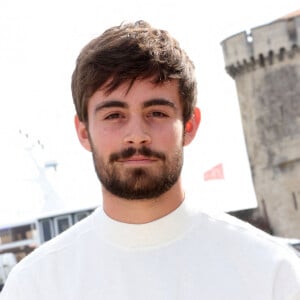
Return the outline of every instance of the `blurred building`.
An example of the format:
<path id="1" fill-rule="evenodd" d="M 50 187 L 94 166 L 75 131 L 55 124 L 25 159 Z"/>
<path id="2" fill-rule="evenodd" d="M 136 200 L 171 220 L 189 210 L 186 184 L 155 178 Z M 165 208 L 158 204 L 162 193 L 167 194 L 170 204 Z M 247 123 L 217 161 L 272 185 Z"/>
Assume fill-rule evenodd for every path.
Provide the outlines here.
<path id="1" fill-rule="evenodd" d="M 242 121 L 254 186 L 257 198 L 259 218 L 263 218 L 264 222 L 268 224 L 274 234 L 286 237 L 300 238 L 300 10 L 296 12 L 267 24 L 253 28 L 248 32 L 242 32 L 225 39 L 222 44 L 226 70 L 235 81 L 240 107 Z"/>
<path id="2" fill-rule="evenodd" d="M 87 216 L 95 209 L 95 205 L 89 205 L 78 207 L 74 203 L 73 207 L 68 206 L 66 201 L 61 196 L 55 184 L 55 179 L 58 172 L 58 165 L 56 161 L 48 159 L 48 155 L 45 151 L 44 146 L 39 140 L 32 138 L 29 134 L 19 131 L 18 133 L 4 140 L 7 141 L 7 147 L 1 152 L 0 161 L 2 168 L 0 173 L 0 177 L 4 178 L 4 184 L 1 188 L 3 202 L 1 203 L 0 216 L 0 291 L 4 284 L 9 273 L 16 263 L 18 262 L 40 245 L 50 240 Z"/>

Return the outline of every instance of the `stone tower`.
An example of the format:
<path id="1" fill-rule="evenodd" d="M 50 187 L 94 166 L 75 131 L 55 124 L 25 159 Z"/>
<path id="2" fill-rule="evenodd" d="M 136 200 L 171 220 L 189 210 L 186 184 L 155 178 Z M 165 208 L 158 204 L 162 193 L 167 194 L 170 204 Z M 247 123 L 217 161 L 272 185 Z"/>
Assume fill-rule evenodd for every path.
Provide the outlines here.
<path id="1" fill-rule="evenodd" d="M 281 236 L 300 238 L 300 11 L 268 24 L 253 28 L 250 33 L 242 32 L 227 38 L 221 43 L 227 72 L 235 81 L 239 101 L 244 133 L 260 215 L 267 219 L 274 233 Z"/>

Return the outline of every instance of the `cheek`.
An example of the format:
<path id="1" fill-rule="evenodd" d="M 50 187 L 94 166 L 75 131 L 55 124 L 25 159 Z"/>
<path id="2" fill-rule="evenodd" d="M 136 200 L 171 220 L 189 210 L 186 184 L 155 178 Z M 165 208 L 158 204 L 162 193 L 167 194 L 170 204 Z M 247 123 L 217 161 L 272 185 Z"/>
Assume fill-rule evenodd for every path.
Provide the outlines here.
<path id="1" fill-rule="evenodd" d="M 163 135 L 162 138 L 163 143 L 167 145 L 171 145 L 182 146 L 183 142 L 183 127 L 182 122 L 178 121 L 179 122 L 174 122 L 169 130 L 166 130 Z"/>
<path id="2" fill-rule="evenodd" d="M 176 133 L 177 138 L 181 140 L 182 140 L 184 132 L 184 127 L 182 121 L 180 121 L 178 120 L 174 125 L 174 129 Z"/>
<path id="3" fill-rule="evenodd" d="M 90 138 L 91 138 L 94 150 L 101 156 L 105 156 L 111 152 L 112 152 L 114 147 L 115 135 L 111 134 L 108 130 L 100 130 L 96 128 L 92 128 L 90 131 Z"/>

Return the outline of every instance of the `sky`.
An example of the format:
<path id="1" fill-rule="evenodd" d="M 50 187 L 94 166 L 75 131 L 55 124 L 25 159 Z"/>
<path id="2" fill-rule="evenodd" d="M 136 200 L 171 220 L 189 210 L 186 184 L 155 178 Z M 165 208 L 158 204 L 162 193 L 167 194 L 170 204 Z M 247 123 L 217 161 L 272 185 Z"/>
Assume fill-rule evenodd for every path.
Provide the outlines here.
<path id="1" fill-rule="evenodd" d="M 24 144 L 31 153 L 35 153 L 37 162 L 54 161 L 58 163 L 56 171 L 52 169 L 47 171 L 47 176 L 62 200 L 64 208 L 99 205 L 101 201 L 101 190 L 95 175 L 90 154 L 81 148 L 77 139 L 73 124 L 74 110 L 70 89 L 70 78 L 75 65 L 75 60 L 83 46 L 107 28 L 127 21 L 146 20 L 154 26 L 168 30 L 180 43 L 195 63 L 198 83 L 198 105 L 202 111 L 202 122 L 195 141 L 185 149 L 185 165 L 183 171 L 183 180 L 187 190 L 187 196 L 206 208 L 220 210 L 233 210 L 256 206 L 255 199 L 244 141 L 237 96 L 233 79 L 225 73 L 222 49 L 220 43 L 231 35 L 265 24 L 300 8 L 299 1 L 294 0 L 280 1 L 267 0 L 263 1 L 253 0 L 248 2 L 235 0 L 222 1 L 166 0 L 139 1 L 135 0 L 119 1 L 99 1 L 94 0 L 76 1 L 0 0 L 0 97 L 1 108 L 0 131 L 1 135 L 0 160 L 1 165 L 0 176 L 1 191 L 0 204 L 0 224 L 33 215 L 41 208 L 41 191 L 33 191 L 30 186 L 37 171 L 32 169 L 24 152 Z M 223 164 L 224 180 L 203 181 L 203 173 L 219 163 Z M 29 139 L 24 140 L 25 134 L 29 134 Z"/>

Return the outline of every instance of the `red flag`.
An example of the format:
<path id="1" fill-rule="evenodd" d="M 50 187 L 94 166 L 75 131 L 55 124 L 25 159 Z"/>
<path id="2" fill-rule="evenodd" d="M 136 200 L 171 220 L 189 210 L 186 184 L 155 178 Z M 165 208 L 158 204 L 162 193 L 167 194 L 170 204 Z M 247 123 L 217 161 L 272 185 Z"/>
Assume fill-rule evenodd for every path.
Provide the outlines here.
<path id="1" fill-rule="evenodd" d="M 220 164 L 216 165 L 216 166 L 209 170 L 204 173 L 204 180 L 209 180 L 224 179 L 224 177 L 223 166 L 221 162 Z"/>

